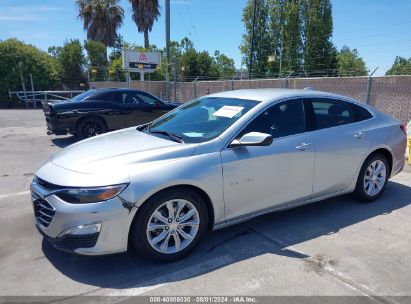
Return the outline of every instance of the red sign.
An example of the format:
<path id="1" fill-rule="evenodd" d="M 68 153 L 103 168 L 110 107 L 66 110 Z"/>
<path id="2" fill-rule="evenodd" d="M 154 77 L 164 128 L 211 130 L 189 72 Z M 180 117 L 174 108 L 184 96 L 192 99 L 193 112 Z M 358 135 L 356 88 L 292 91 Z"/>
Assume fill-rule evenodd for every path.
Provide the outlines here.
<path id="1" fill-rule="evenodd" d="M 148 60 L 146 55 L 143 53 L 141 53 L 139 57 L 139 60 L 142 61 L 147 61 Z"/>

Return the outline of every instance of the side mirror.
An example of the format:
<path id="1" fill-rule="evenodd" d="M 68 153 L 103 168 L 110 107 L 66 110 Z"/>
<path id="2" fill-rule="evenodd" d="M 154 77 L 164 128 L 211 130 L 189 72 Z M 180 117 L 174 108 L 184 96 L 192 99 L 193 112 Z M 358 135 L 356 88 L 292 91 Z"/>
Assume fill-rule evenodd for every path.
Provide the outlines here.
<path id="1" fill-rule="evenodd" d="M 249 146 L 269 146 L 273 142 L 273 138 L 272 135 L 264 133 L 256 132 L 249 132 L 251 133 L 244 134 L 240 139 L 236 139 L 231 142 L 230 147 Z"/>

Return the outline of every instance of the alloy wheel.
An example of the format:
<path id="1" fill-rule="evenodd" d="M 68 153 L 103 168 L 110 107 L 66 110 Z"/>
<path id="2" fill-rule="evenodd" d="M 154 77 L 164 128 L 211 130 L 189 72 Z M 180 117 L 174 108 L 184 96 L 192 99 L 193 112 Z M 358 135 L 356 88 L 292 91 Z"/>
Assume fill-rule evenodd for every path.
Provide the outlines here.
<path id="1" fill-rule="evenodd" d="M 82 129 L 82 132 L 85 138 L 92 137 L 102 133 L 102 129 L 100 124 L 96 122 L 92 121 L 90 121 L 85 124 Z"/>
<path id="2" fill-rule="evenodd" d="M 149 220 L 146 229 L 147 239 L 151 247 L 158 252 L 165 254 L 173 254 L 181 251 L 191 244 L 197 235 L 200 222 L 200 217 L 197 208 L 189 201 L 182 199 L 173 199 L 162 204 L 154 211 Z"/>
<path id="3" fill-rule="evenodd" d="M 370 196 L 374 196 L 378 194 L 383 188 L 386 182 L 386 175 L 387 171 L 384 162 L 380 160 L 374 160 L 368 167 L 365 172 L 364 179 L 364 189 L 366 193 Z"/>

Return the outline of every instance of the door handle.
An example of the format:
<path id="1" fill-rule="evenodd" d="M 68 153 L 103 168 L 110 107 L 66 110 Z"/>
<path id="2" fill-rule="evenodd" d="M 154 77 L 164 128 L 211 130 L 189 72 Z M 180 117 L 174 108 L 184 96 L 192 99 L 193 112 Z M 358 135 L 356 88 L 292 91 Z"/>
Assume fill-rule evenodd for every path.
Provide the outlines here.
<path id="1" fill-rule="evenodd" d="M 365 136 L 365 133 L 361 131 L 360 131 L 352 136 L 354 136 L 354 138 L 361 139 Z"/>
<path id="2" fill-rule="evenodd" d="M 297 150 L 304 151 L 308 150 L 311 146 L 311 143 L 303 143 L 297 146 L 296 147 Z"/>

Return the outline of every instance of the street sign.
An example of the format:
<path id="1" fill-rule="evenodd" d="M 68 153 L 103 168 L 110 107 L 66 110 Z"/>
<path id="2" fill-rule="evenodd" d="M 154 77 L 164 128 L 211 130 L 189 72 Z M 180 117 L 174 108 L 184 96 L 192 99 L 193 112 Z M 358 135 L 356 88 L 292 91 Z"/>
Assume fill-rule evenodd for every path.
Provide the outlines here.
<path id="1" fill-rule="evenodd" d="M 123 50 L 123 69 L 124 69 L 130 72 L 138 72 L 140 73 L 153 72 L 157 69 L 160 69 L 161 65 L 161 52 L 140 52 L 129 50 Z"/>

